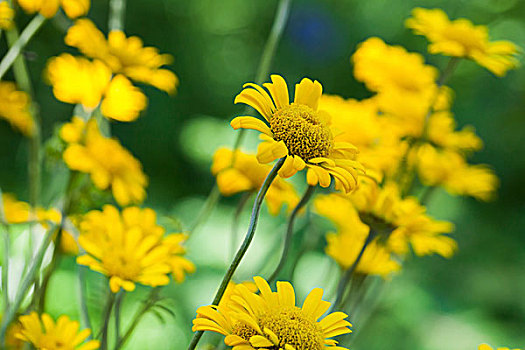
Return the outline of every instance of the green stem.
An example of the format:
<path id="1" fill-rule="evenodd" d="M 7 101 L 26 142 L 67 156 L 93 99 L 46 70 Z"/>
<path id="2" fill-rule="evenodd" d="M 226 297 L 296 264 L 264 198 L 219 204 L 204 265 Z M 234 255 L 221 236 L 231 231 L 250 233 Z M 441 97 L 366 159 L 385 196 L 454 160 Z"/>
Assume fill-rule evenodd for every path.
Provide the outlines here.
<path id="1" fill-rule="evenodd" d="M 429 186 L 425 187 L 420 197 L 419 201 L 421 205 L 427 205 L 433 194 L 434 194 L 437 187 L 435 186 Z"/>
<path id="2" fill-rule="evenodd" d="M 46 251 L 54 236 L 60 226 L 52 226 L 47 232 L 41 245 L 34 259 L 28 272 L 22 282 L 19 288 L 12 304 L 8 311 L 3 315 L 0 330 L 0 344 L 4 344 L 7 327 L 12 321 L 24 298 L 34 281 L 38 270 L 42 263 L 43 258 Z"/>
<path id="3" fill-rule="evenodd" d="M 52 259 L 50 264 L 48 267 L 37 294 L 38 296 L 36 299 L 38 300 L 37 307 L 37 311 L 39 314 L 45 311 L 45 303 L 48 285 L 51 277 L 53 273 L 56 269 L 59 264 L 61 255 L 60 252 L 60 246 L 61 232 L 59 232 L 55 240 L 55 244 Z"/>
<path id="4" fill-rule="evenodd" d="M 124 335 L 117 343 L 114 350 L 118 350 L 124 345 L 140 322 L 142 318 L 152 306 L 154 306 L 157 301 L 158 295 L 161 290 L 160 286 L 152 289 L 148 297 L 143 304 L 143 306 L 135 315 L 131 324 Z"/>
<path id="5" fill-rule="evenodd" d="M 12 45 L 0 63 L 0 79 L 2 79 L 5 74 L 20 54 L 22 50 L 42 26 L 46 19 L 43 15 L 37 14 L 31 21 L 23 31 L 18 39 L 14 45 Z M 16 33 L 16 27 L 5 32 L 8 39 L 11 34 L 9 33 Z"/>
<path id="6" fill-rule="evenodd" d="M 77 272 L 79 287 L 79 293 L 80 313 L 84 328 L 92 329 L 91 321 L 90 320 L 88 306 L 87 306 L 85 290 L 86 286 L 85 276 L 85 272 L 87 268 L 83 266 L 77 265 Z M 92 336 L 90 333 L 90 339 Z"/>
<path id="7" fill-rule="evenodd" d="M 236 250 L 238 237 L 238 224 L 240 216 L 248 201 L 252 194 L 252 192 L 245 192 L 240 199 L 236 209 L 234 215 L 232 222 L 231 235 L 230 258 L 228 259 L 233 259 Z"/>
<path id="8" fill-rule="evenodd" d="M 295 219 L 300 210 L 306 205 L 311 198 L 315 190 L 316 186 L 308 186 L 308 187 L 303 196 L 293 210 L 289 218 L 287 228 L 282 254 L 279 262 L 277 266 L 273 272 L 268 279 L 268 283 L 275 281 L 286 262 L 291 245 L 292 241 L 293 231 Z"/>
<path id="9" fill-rule="evenodd" d="M 10 251 L 10 233 L 9 226 L 2 221 L 2 225 L 4 229 L 4 256 L 2 270 L 2 285 L 4 305 L 4 314 L 8 313 L 9 307 L 8 284 L 9 259 Z M 2 201 L 0 195 L 0 202 Z"/>
<path id="10" fill-rule="evenodd" d="M 103 324 L 101 329 L 98 333 L 101 335 L 100 344 L 100 350 L 108 350 L 108 328 L 111 315 L 111 311 L 112 311 L 115 300 L 115 293 L 109 290 L 109 292 L 105 308 L 103 314 Z"/>
<path id="11" fill-rule="evenodd" d="M 332 305 L 331 310 L 335 310 L 339 309 L 343 301 L 347 285 L 350 280 L 364 253 L 367 247 L 372 241 L 376 235 L 374 230 L 371 228 L 364 243 L 356 259 L 352 265 L 348 269 L 344 271 L 343 275 L 340 280 L 338 285 L 336 294 L 336 298 Z"/>
<path id="12" fill-rule="evenodd" d="M 115 317 L 115 344 L 117 344 L 120 338 L 120 323 L 121 314 L 120 316 L 121 310 L 121 305 L 125 296 L 125 291 L 121 290 L 120 290 L 116 298 L 115 307 L 115 313 L 114 311 Z"/>
<path id="13" fill-rule="evenodd" d="M 262 84 L 269 74 L 271 64 L 275 55 L 276 50 L 281 38 L 289 16 L 290 10 L 291 0 L 279 0 L 274 21 L 267 40 L 264 47 L 255 77 L 256 84 Z M 220 195 L 216 182 L 205 203 L 205 207 L 201 211 L 193 227 L 195 227 L 189 232 L 193 232 L 210 214 L 218 201 Z M 238 133 L 233 145 L 232 168 L 234 166 L 236 150 L 239 149 L 244 139 L 246 131 L 245 129 L 241 129 Z M 251 108 L 247 106 L 243 110 L 242 115 L 248 114 Z"/>
<path id="14" fill-rule="evenodd" d="M 109 6 L 110 6 L 109 11 L 109 19 L 108 26 L 110 31 L 117 30 L 123 31 L 124 27 L 124 20 L 126 5 L 126 0 L 111 0 Z"/>
<path id="15" fill-rule="evenodd" d="M 286 156 L 278 160 L 269 173 L 258 192 L 253 207 L 249 227 L 243 242 L 241 246 L 237 252 L 222 281 L 211 305 L 218 305 L 233 275 L 249 247 L 254 236 L 261 207 L 265 196 L 271 184 L 277 175 L 279 170 L 285 162 Z M 196 347 L 204 332 L 202 331 L 197 331 L 190 343 L 188 350 L 192 350 Z"/>

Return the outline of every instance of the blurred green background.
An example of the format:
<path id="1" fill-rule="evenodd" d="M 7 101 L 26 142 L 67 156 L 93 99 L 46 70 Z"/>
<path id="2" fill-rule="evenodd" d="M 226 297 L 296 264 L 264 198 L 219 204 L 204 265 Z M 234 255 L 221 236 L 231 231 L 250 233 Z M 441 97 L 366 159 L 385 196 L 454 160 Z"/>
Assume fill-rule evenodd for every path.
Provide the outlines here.
<path id="1" fill-rule="evenodd" d="M 364 305 L 360 315 L 349 315 L 354 324 L 353 349 L 475 350 L 481 342 L 525 348 L 525 187 L 522 182 L 525 175 L 525 69 L 512 71 L 500 80 L 472 62 L 462 62 L 449 84 L 457 92 L 453 108 L 459 127 L 472 123 L 485 143 L 485 148 L 474 156 L 473 162 L 492 164 L 501 181 L 498 199 L 488 204 L 437 192 L 428 208 L 433 216 L 455 222 L 459 253 L 451 260 L 434 257 L 408 259 L 401 274 L 381 287 L 381 302 L 376 305 Z M 150 180 L 146 204 L 166 215 L 176 215 L 186 228 L 190 226 L 214 182 L 209 170 L 213 152 L 219 146 L 232 146 L 235 135 L 228 122 L 244 107 L 233 105 L 233 99 L 245 82 L 253 80 L 262 50 L 273 20 L 277 0 L 128 0 L 125 33 L 140 36 L 146 44 L 174 56 L 173 70 L 181 80 L 177 95 L 171 97 L 151 87 L 142 86 L 149 99 L 149 106 L 140 119 L 132 123 L 112 123 L 112 132 L 141 161 Z M 406 0 L 293 0 L 289 21 L 270 71 L 284 75 L 290 85 L 305 76 L 321 81 L 326 92 L 359 99 L 371 96 L 362 85 L 354 80 L 349 59 L 358 43 L 371 36 L 379 36 L 390 44 L 401 44 L 409 50 L 423 52 L 428 62 L 442 68 L 447 58 L 427 55 L 425 38 L 412 35 L 402 24 L 415 6 L 440 7 L 452 18 L 465 17 L 477 24 L 488 24 L 493 39 L 509 39 L 525 49 L 525 0 L 420 1 Z M 129 343 L 127 349 L 184 349 L 189 340 L 191 323 L 196 307 L 210 302 L 230 257 L 230 227 L 237 197 L 222 200 L 208 222 L 191 237 L 188 243 L 190 259 L 197 264 L 199 270 L 180 285 L 172 285 L 164 292 L 175 315 L 162 314 L 163 322 L 153 314 L 148 314 Z M 43 82 L 42 71 L 48 58 L 64 52 L 77 53 L 63 43 L 64 32 L 56 24 L 48 23 L 27 48 L 37 101 L 41 110 L 44 138 L 50 137 L 56 126 L 70 118 L 74 107 L 54 100 L 51 88 Z M 0 122 L 0 188 L 28 200 L 26 167 L 27 143 L 4 122 Z M 49 311 L 54 315 L 65 313 L 78 317 L 73 259 L 66 259 L 52 281 L 48 302 Z M 249 278 L 260 265 L 260 258 L 279 243 L 275 232 L 283 232 L 283 217 L 274 220 L 264 209 L 255 242 L 237 276 L 238 281 Z M 302 298 L 314 286 L 323 286 L 327 270 L 332 264 L 318 249 L 301 261 L 293 279 Z M 94 0 L 88 16 L 107 33 L 108 0 Z M 139 288 L 124 304 L 124 323 L 130 319 L 147 289 Z M 90 274 L 91 307 L 94 315 L 102 308 L 96 296 L 100 277 Z M 47 167 L 44 183 L 62 181 L 55 167 Z M 56 197 L 55 186 L 44 186 L 44 203 Z M 243 149 L 253 150 L 257 135 L 249 133 Z M 18 18 L 19 25 L 27 24 L 29 17 L 23 15 Z M 367 314 L 371 315 L 366 326 L 359 322 Z M 241 223 L 247 223 L 249 212 L 244 212 Z M 5 44 L 2 40 L 0 52 L 5 52 Z"/>

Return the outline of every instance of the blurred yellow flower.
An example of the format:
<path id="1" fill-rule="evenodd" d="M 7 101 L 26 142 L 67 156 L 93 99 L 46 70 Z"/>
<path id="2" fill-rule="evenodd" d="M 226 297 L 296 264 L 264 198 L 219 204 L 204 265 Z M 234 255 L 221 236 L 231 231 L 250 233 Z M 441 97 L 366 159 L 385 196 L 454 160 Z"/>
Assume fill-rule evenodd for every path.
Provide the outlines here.
<path id="1" fill-rule="evenodd" d="M 481 344 L 478 346 L 478 350 L 494 350 L 490 345 L 486 344 Z M 499 347 L 495 350 L 511 350 L 511 349 L 510 348 L 506 347 Z M 516 348 L 514 349 L 512 349 L 513 350 L 521 350 Z"/>
<path id="2" fill-rule="evenodd" d="M 212 174 L 216 176 L 219 189 L 224 196 L 230 196 L 237 193 L 247 191 L 257 191 L 262 185 L 266 177 L 271 170 L 271 166 L 259 163 L 255 155 L 237 151 L 235 157 L 235 162 L 232 168 L 232 158 L 233 154 L 232 150 L 225 148 L 219 148 L 215 153 L 213 157 L 213 163 L 211 169 Z M 289 210 L 296 206 L 299 200 L 296 192 L 291 184 L 280 178 L 277 178 L 270 187 L 265 197 L 266 202 L 269 210 L 272 215 L 278 215 L 283 205 L 286 204 Z"/>
<path id="3" fill-rule="evenodd" d="M 45 17 L 50 18 L 54 16 L 58 10 L 60 5 L 61 5 L 65 12 L 68 17 L 73 18 L 85 15 L 89 11 L 90 5 L 90 0 L 17 0 L 20 6 L 27 12 L 31 14 L 37 12 L 38 12 Z"/>
<path id="4" fill-rule="evenodd" d="M 443 186 L 450 194 L 464 195 L 471 196 L 480 200 L 487 201 L 492 200 L 499 184 L 498 178 L 490 168 L 484 165 L 469 165 L 461 154 L 447 149 L 439 150 L 428 144 L 424 144 L 414 151 L 413 161 L 415 162 L 421 182 L 428 186 Z"/>
<path id="5" fill-rule="evenodd" d="M 332 117 L 331 121 L 334 132 L 334 140 L 353 143 L 359 150 L 358 159 L 366 168 L 368 176 L 374 176 L 374 171 L 380 173 L 379 178 L 384 174 L 391 172 L 397 165 L 405 152 L 405 143 L 401 141 L 401 136 L 392 126 L 389 120 L 380 115 L 375 99 L 370 99 L 359 101 L 352 99 L 345 99 L 336 95 L 322 95 L 319 104 L 319 109 L 328 112 Z"/>
<path id="6" fill-rule="evenodd" d="M 7 1 L 3 1 L 1 2 L 0 3 L 0 29 L 8 29 L 12 28 L 13 24 L 13 20 L 15 13 L 14 9 L 11 7 Z"/>
<path id="7" fill-rule="evenodd" d="M 91 329 L 85 329 L 79 332 L 80 325 L 78 321 L 71 321 L 68 316 L 64 315 L 60 316 L 56 322 L 47 314 L 43 313 L 40 317 L 35 311 L 29 315 L 25 315 L 18 317 L 22 327 L 20 331 L 16 336 L 20 339 L 31 344 L 38 350 L 61 350 L 65 349 L 76 350 L 91 350 L 98 349 L 100 345 L 99 340 L 93 340 L 85 341 L 91 333 Z"/>
<path id="8" fill-rule="evenodd" d="M 431 54 L 443 54 L 449 56 L 468 58 L 473 60 L 493 73 L 498 76 L 504 76 L 509 69 L 513 69 L 519 66 L 519 62 L 516 56 L 519 50 L 515 44 L 509 41 L 490 41 L 487 26 L 476 26 L 469 20 L 462 18 L 452 21 L 450 21 L 446 13 L 439 9 L 433 9 L 415 8 L 412 12 L 412 17 L 406 20 L 406 27 L 413 29 L 416 34 L 426 36 L 430 43 L 428 49 Z"/>
<path id="9" fill-rule="evenodd" d="M 124 206 L 129 204 L 142 202 L 146 196 L 145 188 L 147 184 L 147 176 L 143 173 L 141 163 L 115 139 L 103 137 L 99 130 L 96 122 L 93 118 L 87 125 L 85 138 L 83 143 L 69 143 L 63 155 L 63 159 L 70 169 L 79 171 L 90 174 L 93 182 L 96 187 L 103 190 L 111 188 L 114 198 L 120 205 Z"/>
<path id="10" fill-rule="evenodd" d="M 15 84 L 11 82 L 6 82 L 0 81 L 0 117 L 8 121 L 13 127 L 21 132 L 26 136 L 32 136 L 34 132 L 34 123 L 31 115 L 29 111 L 30 97 L 25 92 L 16 90 Z"/>
<path id="11" fill-rule="evenodd" d="M 125 208 L 121 214 L 114 206 L 106 205 L 102 211 L 92 211 L 86 214 L 80 224 L 80 231 L 79 244 L 85 249 L 87 254 L 76 259 L 77 263 L 88 266 L 92 269 L 102 273 L 109 277 L 111 290 L 116 293 L 122 288 L 128 291 L 134 290 L 136 282 L 146 285 L 153 286 L 165 285 L 169 283 L 168 273 L 172 273 L 175 280 L 181 283 L 185 274 L 193 272 L 195 268 L 193 264 L 183 256 L 185 250 L 181 244 L 187 239 L 185 234 L 173 234 L 164 236 L 165 230 L 156 224 L 156 213 L 152 210 L 135 207 Z"/>
<path id="12" fill-rule="evenodd" d="M 152 85 L 171 94 L 174 92 L 178 84 L 178 79 L 174 73 L 160 67 L 172 63 L 172 56 L 165 54 L 159 54 L 157 49 L 153 47 L 144 47 L 140 38 L 133 36 L 128 38 L 122 31 L 112 31 L 106 40 L 103 33 L 88 19 L 79 19 L 75 23 L 68 31 L 65 39 L 66 44 L 77 48 L 86 56 L 103 61 L 116 74 L 123 74 L 135 81 Z"/>
<path id="13" fill-rule="evenodd" d="M 119 74 L 112 79 L 105 93 L 105 97 L 101 105 L 101 111 L 104 116 L 115 120 L 127 122 L 137 119 L 141 111 L 146 108 L 147 100 L 146 96 L 124 76 Z"/>
<path id="14" fill-rule="evenodd" d="M 347 350 L 337 345 L 337 341 L 330 338 L 340 335 L 350 333 L 351 324 L 344 319 L 348 316 L 342 312 L 333 312 L 318 321 L 328 309 L 331 303 L 322 300 L 323 290 L 319 288 L 315 288 L 309 293 L 301 307 L 296 307 L 296 298 L 293 286 L 287 282 L 277 282 L 277 292 L 273 292 L 267 282 L 262 277 L 254 277 L 254 281 L 261 294 L 256 294 L 243 284 L 236 285 L 233 291 L 235 298 L 231 298 L 229 305 L 211 306 L 200 307 L 197 311 L 197 316 L 193 321 L 193 331 L 211 331 L 225 335 L 225 344 L 239 350 L 274 349 L 297 350 L 301 349 L 316 350 L 330 349 Z"/>
<path id="15" fill-rule="evenodd" d="M 238 117 L 232 120 L 230 124 L 235 129 L 253 129 L 262 133 L 261 138 L 263 142 L 259 145 L 257 153 L 257 160 L 264 164 L 269 163 L 279 158 L 286 157 L 284 164 L 279 171 L 280 176 L 286 178 L 291 177 L 299 171 L 307 168 L 307 183 L 313 186 L 318 184 L 322 187 L 329 187 L 333 175 L 336 189 L 349 192 L 356 188 L 358 172 L 365 172 L 362 166 L 356 159 L 358 151 L 356 147 L 346 142 L 335 142 L 330 125 L 330 117 L 326 112 L 318 111 L 318 104 L 322 94 L 322 87 L 319 82 L 304 78 L 296 87 L 294 102 L 290 104 L 287 84 L 280 75 L 271 75 L 272 83 L 263 84 L 270 94 L 260 86 L 250 83 L 245 84 L 242 91 L 235 97 L 235 103 L 243 103 L 251 106 L 263 116 L 264 120 L 249 116 Z"/>
<path id="16" fill-rule="evenodd" d="M 483 146 L 483 142 L 475 133 L 473 126 L 467 126 L 459 131 L 455 131 L 456 125 L 455 121 L 451 113 L 447 111 L 440 111 L 432 114 L 428 120 L 427 133 L 427 137 L 430 142 L 443 148 L 464 152 L 479 151 Z"/>
<path id="17" fill-rule="evenodd" d="M 2 193 L 3 208 L 5 219 L 7 223 L 21 223 L 29 221 L 31 209 L 31 206 L 27 203 L 22 201 L 18 201 L 14 195 L 7 193 Z"/>
<path id="18" fill-rule="evenodd" d="M 71 122 L 66 123 L 61 127 L 59 132 L 60 136 L 65 142 L 70 143 L 81 143 L 83 139 L 86 123 L 82 118 L 77 116 L 73 116 Z"/>
<path id="19" fill-rule="evenodd" d="M 316 212 L 325 217 L 329 218 L 336 226 L 337 232 L 328 232 L 326 236 L 327 244 L 325 251 L 331 257 L 344 269 L 348 269 L 356 260 L 360 252 L 364 245 L 370 230 L 369 226 L 361 222 L 359 216 L 352 203 L 346 198 L 337 194 L 330 194 L 317 197 L 314 202 Z M 401 269 L 401 265 L 392 258 L 391 252 L 375 238 L 366 248 L 359 262 L 356 267 L 356 272 L 365 274 L 380 275 L 385 278 L 392 273 Z"/>
<path id="20" fill-rule="evenodd" d="M 48 62 L 46 73 L 46 77 L 53 87 L 53 92 L 56 98 L 61 101 L 72 104 L 81 104 L 88 109 L 93 109 L 97 107 L 104 94 L 111 79 L 111 71 L 104 63 L 98 60 L 92 61 L 82 57 L 75 57 L 69 54 L 61 54 L 60 56 L 51 58 Z"/>

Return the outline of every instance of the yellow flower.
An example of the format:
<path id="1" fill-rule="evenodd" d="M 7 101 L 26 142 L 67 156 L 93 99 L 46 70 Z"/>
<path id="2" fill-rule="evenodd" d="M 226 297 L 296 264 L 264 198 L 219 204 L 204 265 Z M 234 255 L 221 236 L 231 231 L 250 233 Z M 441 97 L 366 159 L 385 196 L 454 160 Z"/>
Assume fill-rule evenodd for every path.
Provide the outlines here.
<path id="1" fill-rule="evenodd" d="M 53 92 L 56 98 L 61 101 L 72 104 L 81 104 L 88 109 L 92 109 L 96 107 L 102 98 L 111 79 L 111 71 L 104 63 L 98 60 L 92 61 L 82 57 L 75 57 L 69 54 L 60 54 L 62 55 L 50 59 L 47 66 L 46 76 L 53 88 Z"/>
<path id="2" fill-rule="evenodd" d="M 323 95 L 319 102 L 319 109 L 328 112 L 332 117 L 331 121 L 333 129 L 335 130 L 334 141 L 352 142 L 359 150 L 358 160 L 366 167 L 368 176 L 374 176 L 373 171 L 377 171 L 381 173 L 387 173 L 392 171 L 397 165 L 405 152 L 405 144 L 400 141 L 400 135 L 392 127 L 390 121 L 385 118 L 379 116 L 378 106 L 374 99 L 370 99 L 359 101 L 352 99 L 345 99 L 336 95 Z"/>
<path id="3" fill-rule="evenodd" d="M 416 164 L 419 176 L 423 184 L 430 186 L 443 186 L 449 193 L 459 195 L 467 195 L 484 201 L 488 201 L 492 199 L 499 184 L 498 178 L 490 168 L 484 165 L 469 165 L 461 154 L 447 149 L 439 150 L 428 144 L 424 144 L 415 150 L 413 160 Z"/>
<path id="4" fill-rule="evenodd" d="M 70 143 L 79 143 L 83 141 L 86 122 L 82 118 L 77 116 L 73 116 L 71 122 L 66 123 L 61 127 L 60 132 L 60 136 L 65 142 Z"/>
<path id="5" fill-rule="evenodd" d="M 120 121 L 132 121 L 138 118 L 140 112 L 146 108 L 147 99 L 140 89 L 136 88 L 125 76 L 119 74 L 112 79 L 106 91 L 104 100 L 102 101 L 101 108 L 101 112 L 106 117 Z"/>
<path id="6" fill-rule="evenodd" d="M 110 287 L 113 292 L 117 292 L 121 287 L 128 291 L 134 290 L 136 282 L 146 285 L 155 286 L 169 284 L 168 274 L 172 272 L 174 279 L 178 282 L 182 282 L 185 274 L 194 272 L 195 268 L 193 264 L 183 256 L 185 250 L 182 245 L 188 236 L 181 234 L 173 234 L 164 236 L 166 230 L 156 224 L 156 213 L 151 209 L 141 209 L 137 207 L 126 208 L 120 213 L 114 206 L 106 205 L 102 211 L 92 211 L 86 214 L 80 224 L 80 232 L 79 242 L 88 254 L 78 258 L 77 262 L 82 265 L 87 265 L 92 269 L 107 275 L 110 279 Z"/>
<path id="7" fill-rule="evenodd" d="M 85 342 L 86 338 L 91 334 L 91 329 L 85 329 L 79 332 L 79 322 L 70 320 L 68 316 L 64 315 L 60 316 L 56 322 L 47 314 L 42 314 L 40 318 L 36 312 L 33 312 L 29 315 L 20 316 L 19 318 L 22 328 L 16 336 L 20 339 L 31 344 L 38 350 L 61 350 L 65 349 L 78 350 L 91 350 L 98 349 L 100 345 L 99 340 L 92 340 Z"/>
<path id="8" fill-rule="evenodd" d="M 259 163 L 254 155 L 237 151 L 235 157 L 235 162 L 232 167 L 232 150 L 225 148 L 219 148 L 215 153 L 213 157 L 213 163 L 211 168 L 212 174 L 217 177 L 217 184 L 221 193 L 225 196 L 230 196 L 237 193 L 247 191 L 257 191 L 262 185 L 266 177 L 271 170 L 271 166 Z M 278 215 L 283 205 L 287 204 L 289 211 L 298 203 L 299 199 L 292 185 L 282 179 L 277 178 L 270 187 L 265 197 L 266 202 L 269 210 L 272 215 Z"/>
<path id="9" fill-rule="evenodd" d="M 26 136 L 32 136 L 34 132 L 34 123 L 31 115 L 29 111 L 30 98 L 25 92 L 16 90 L 15 84 L 11 82 L 4 82 L 0 81 L 0 118 L 4 118 L 6 120 L 15 128 L 21 132 Z"/>
<path id="10" fill-rule="evenodd" d="M 46 17 L 50 18 L 54 16 L 58 10 L 60 5 L 61 5 L 65 12 L 68 17 L 73 18 L 85 15 L 88 11 L 90 7 L 90 0 L 17 0 L 20 6 L 27 12 L 31 14 L 37 12 Z"/>
<path id="11" fill-rule="evenodd" d="M 364 245 L 370 230 L 369 226 L 362 223 L 357 212 L 351 202 L 346 198 L 337 194 L 332 194 L 316 197 L 314 204 L 317 212 L 331 220 L 337 228 L 337 233 L 331 232 L 327 233 L 326 237 L 327 241 L 326 253 L 331 257 L 344 269 L 348 269 L 356 260 L 361 250 Z M 356 267 L 356 272 L 386 277 L 393 272 L 400 270 L 401 267 L 399 263 L 392 259 L 391 252 L 387 249 L 375 239 L 366 248 L 359 262 Z"/>
<path id="12" fill-rule="evenodd" d="M 13 24 L 13 20 L 15 13 L 14 8 L 13 10 L 7 1 L 3 1 L 1 2 L 0 3 L 0 29 L 8 29 L 12 28 Z"/>
<path id="13" fill-rule="evenodd" d="M 305 77 L 296 87 L 294 102 L 290 104 L 287 84 L 280 75 L 271 75 L 272 83 L 263 84 L 270 94 L 259 86 L 251 83 L 245 84 L 243 90 L 235 97 L 235 103 L 244 103 L 253 107 L 264 117 L 264 121 L 257 118 L 248 116 L 238 117 L 232 120 L 231 124 L 234 129 L 252 129 L 262 132 L 261 138 L 263 142 L 258 146 L 257 159 L 262 164 L 269 163 L 279 158 L 287 157 L 278 175 L 285 178 L 290 177 L 307 167 L 307 181 L 309 185 L 315 185 L 319 183 L 322 187 L 329 187 L 333 175 L 336 188 L 350 193 L 357 185 L 358 171 L 363 171 L 361 164 L 356 161 L 358 151 L 353 145 L 345 142 L 335 142 L 333 134 L 330 128 L 330 117 L 326 112 L 318 111 L 318 105 L 322 92 L 322 85 L 317 81 L 313 82 Z"/>
<path id="14" fill-rule="evenodd" d="M 478 346 L 478 350 L 493 350 L 493 349 L 490 345 L 486 344 L 481 344 Z M 507 347 L 498 347 L 497 350 L 512 350 L 509 348 Z M 512 349 L 513 350 L 521 350 L 516 348 L 517 349 Z"/>
<path id="15" fill-rule="evenodd" d="M 330 338 L 340 335 L 350 333 L 351 324 L 344 319 L 348 316 L 342 312 L 336 312 L 329 314 L 319 321 L 320 317 L 328 310 L 330 303 L 322 300 L 323 290 L 319 288 L 313 289 L 306 298 L 301 308 L 296 306 L 294 287 L 289 282 L 277 282 L 277 292 L 272 292 L 267 282 L 262 277 L 254 277 L 254 281 L 261 294 L 252 293 L 244 284 L 237 285 L 233 292 L 235 296 L 227 306 L 208 306 L 200 307 L 197 311 L 197 317 L 193 321 L 193 331 L 211 331 L 225 335 L 224 343 L 236 350 L 274 349 L 297 350 L 347 349 L 336 345 L 337 341 Z"/>
<path id="16" fill-rule="evenodd" d="M 96 122 L 93 118 L 87 125 L 85 139 L 83 143 L 70 143 L 65 151 L 63 155 L 63 159 L 70 169 L 90 174 L 93 182 L 96 187 L 102 190 L 110 188 L 117 203 L 123 206 L 133 203 L 142 202 L 146 196 L 145 187 L 147 184 L 147 176 L 143 173 L 141 163 L 115 139 L 103 137 L 99 130 Z"/>
<path id="17" fill-rule="evenodd" d="M 156 87 L 169 93 L 173 93 L 178 83 L 178 79 L 174 73 L 161 67 L 171 63 L 172 57 L 166 54 L 159 54 L 157 49 L 153 47 L 144 47 L 140 38 L 134 36 L 128 37 L 121 31 L 112 31 L 106 40 L 103 33 L 88 19 L 79 19 L 69 29 L 65 39 L 66 44 L 77 48 L 85 55 L 92 58 L 99 59 L 108 65 L 115 74 L 121 73 L 136 81 L 146 83 Z"/>
<path id="18" fill-rule="evenodd" d="M 446 111 L 440 111 L 442 112 L 433 113 L 428 120 L 427 133 L 427 137 L 430 142 L 443 148 L 465 152 L 479 151 L 483 146 L 483 141 L 476 135 L 473 126 L 465 126 L 461 131 L 455 131 L 456 125 L 455 121 L 450 112 Z"/>
<path id="19" fill-rule="evenodd" d="M 507 41 L 490 41 L 487 26 L 476 26 L 469 20 L 462 18 L 452 21 L 450 21 L 446 13 L 439 9 L 433 9 L 415 8 L 412 12 L 412 18 L 407 19 L 406 24 L 407 27 L 413 29 L 416 34 L 426 36 L 430 43 L 428 49 L 431 54 L 443 54 L 449 56 L 468 58 L 473 60 L 493 73 L 498 76 L 504 76 L 509 69 L 513 69 L 519 66 L 519 62 L 516 56 L 519 49 L 514 43 Z"/>
<path id="20" fill-rule="evenodd" d="M 2 193 L 3 210 L 7 223 L 23 223 L 29 221 L 31 209 L 31 207 L 28 203 L 21 201 L 16 200 L 16 196 L 6 193 Z"/>

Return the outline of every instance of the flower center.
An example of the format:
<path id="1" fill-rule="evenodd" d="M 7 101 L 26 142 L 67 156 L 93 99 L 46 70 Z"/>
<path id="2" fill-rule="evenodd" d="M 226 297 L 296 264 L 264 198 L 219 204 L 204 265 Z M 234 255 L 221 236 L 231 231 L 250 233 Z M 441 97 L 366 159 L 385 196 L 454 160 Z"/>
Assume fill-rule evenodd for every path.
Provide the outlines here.
<path id="1" fill-rule="evenodd" d="M 294 103 L 275 112 L 270 119 L 270 126 L 276 141 L 283 141 L 289 150 L 290 155 L 300 156 L 305 161 L 318 157 L 328 157 L 332 150 L 333 146 L 333 136 L 329 128 L 321 119 L 316 111 L 305 105 Z"/>
<path id="2" fill-rule="evenodd" d="M 73 346 L 64 342 L 61 340 L 57 339 L 57 337 L 53 334 L 44 334 L 41 338 L 38 344 L 38 348 L 53 350 L 66 350 L 73 349 Z"/>
<path id="3" fill-rule="evenodd" d="M 131 256 L 127 256 L 126 252 L 116 251 L 110 251 L 105 254 L 102 259 L 102 264 L 108 270 L 108 275 L 113 276 L 117 276 L 125 280 L 134 280 L 140 275 L 141 269 L 140 263 L 135 259 Z"/>
<path id="4" fill-rule="evenodd" d="M 297 350 L 322 350 L 324 347 L 324 336 L 321 328 L 316 322 L 306 317 L 300 308 L 296 307 L 288 307 L 272 310 L 258 316 L 257 322 L 261 329 L 269 329 L 276 335 L 279 341 L 278 345 L 268 349 L 273 350 L 284 349 L 286 344 L 292 346 Z M 234 329 L 234 334 L 238 335 L 244 339 L 249 340 L 252 336 L 257 334 L 254 330 L 244 324 L 239 323 Z"/>

